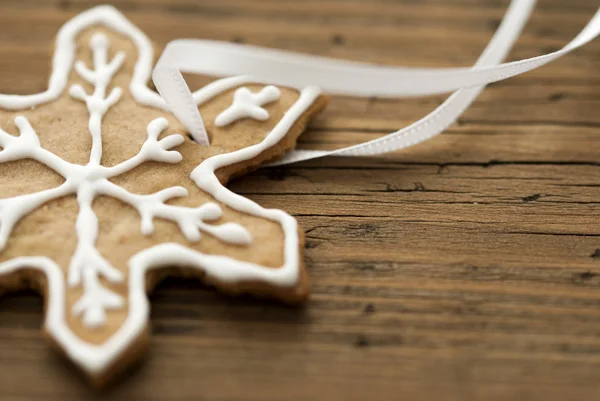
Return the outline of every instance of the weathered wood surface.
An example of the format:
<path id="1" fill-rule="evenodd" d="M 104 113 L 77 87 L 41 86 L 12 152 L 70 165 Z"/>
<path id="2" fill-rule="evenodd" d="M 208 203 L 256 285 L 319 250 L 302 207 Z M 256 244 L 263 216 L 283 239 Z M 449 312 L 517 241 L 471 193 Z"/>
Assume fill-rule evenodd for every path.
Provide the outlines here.
<path id="1" fill-rule="evenodd" d="M 282 208 L 296 216 L 307 234 L 306 257 L 313 285 L 313 297 L 304 309 L 292 309 L 268 302 L 228 298 L 196 284 L 170 280 L 152 296 L 153 339 L 148 357 L 133 373 L 102 393 L 92 392 L 39 336 L 43 304 L 34 294 L 5 297 L 0 303 L 0 399 L 4 401 L 108 399 L 129 400 L 430 400 L 591 400 L 600 397 L 600 249 L 600 78 L 600 42 L 596 42 L 538 71 L 489 87 L 469 111 L 441 137 L 396 154 L 364 159 L 334 158 L 256 172 L 231 187 L 266 206 Z M 508 2 L 503 0 L 409 1 L 360 0 L 267 1 L 128 0 L 114 3 L 160 45 L 179 37 L 213 38 L 397 65 L 464 66 L 472 64 L 498 24 Z M 79 0 L 0 0 L 0 93 L 42 91 L 46 82 L 51 39 L 63 21 L 95 3 Z M 336 98 L 300 143 L 307 148 L 333 148 L 373 138 L 399 128 L 424 115 L 444 99 L 440 96 L 407 100 L 369 100 Z M 582 28 L 598 4 L 592 0 L 542 0 L 510 59 L 529 57 L 559 48 Z"/>

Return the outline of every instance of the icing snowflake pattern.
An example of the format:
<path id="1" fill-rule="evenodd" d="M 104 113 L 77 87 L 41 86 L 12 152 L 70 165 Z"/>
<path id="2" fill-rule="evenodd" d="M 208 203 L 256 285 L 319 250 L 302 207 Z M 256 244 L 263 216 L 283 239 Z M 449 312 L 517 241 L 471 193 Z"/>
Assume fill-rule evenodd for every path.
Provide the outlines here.
<path id="1" fill-rule="evenodd" d="M 114 75 L 123 64 L 126 54 L 119 52 L 109 63 L 107 59 L 109 43 L 105 34 L 95 34 L 90 41 L 94 67 L 90 69 L 81 62 L 75 63 L 75 72 L 94 87 L 93 94 L 88 94 L 81 85 L 73 85 L 69 92 L 72 97 L 85 103 L 89 114 L 89 132 L 92 138 L 92 146 L 88 165 L 78 165 L 70 163 L 42 148 L 36 132 L 25 117 L 19 116 L 14 120 L 21 134 L 16 138 L 0 129 L 0 163 L 28 158 L 36 160 L 63 176 L 66 181 L 58 187 L 44 191 L 0 200 L 0 251 L 4 248 L 14 225 L 27 214 L 47 202 L 71 194 L 76 194 L 79 211 L 76 224 L 78 243 L 68 269 L 68 286 L 83 286 L 83 296 L 72 306 L 72 314 L 81 315 L 85 326 L 92 328 L 102 326 L 106 319 L 106 310 L 122 308 L 124 304 L 122 297 L 101 285 L 100 276 L 113 283 L 123 282 L 123 274 L 111 265 L 98 251 L 95 246 L 98 233 L 98 220 L 92 208 L 93 200 L 99 196 L 110 196 L 134 207 L 141 217 L 141 232 L 149 236 L 153 231 L 153 219 L 159 218 L 175 222 L 189 241 L 199 241 L 202 230 L 227 243 L 247 246 L 251 241 L 251 236 L 245 228 L 235 222 L 212 226 L 205 222 L 220 219 L 222 212 L 217 203 L 207 203 L 197 208 L 190 208 L 171 205 L 164 203 L 173 198 L 187 196 L 187 190 L 182 187 L 170 187 L 151 195 L 140 195 L 132 193 L 108 180 L 125 173 L 148 161 L 167 163 L 179 163 L 182 159 L 180 153 L 171 149 L 185 141 L 182 135 L 171 135 L 159 140 L 159 136 L 168 126 L 167 120 L 163 118 L 154 119 L 147 126 L 147 138 L 137 155 L 113 167 L 101 166 L 102 150 L 102 119 L 109 109 L 119 101 L 122 93 L 121 88 L 114 87 L 107 96 L 107 89 Z"/>
<path id="2" fill-rule="evenodd" d="M 0 196 L 0 281 L 16 273 L 16 289 L 29 282 L 41 285 L 46 303 L 43 331 L 93 380 L 99 380 L 117 364 L 132 360 L 130 348 L 147 337 L 150 309 L 147 292 L 155 282 L 149 275 L 163 268 L 179 268 L 225 290 L 255 283 L 274 288 L 273 297 L 299 302 L 307 298 L 308 288 L 301 260 L 301 240 L 296 219 L 281 210 L 267 209 L 225 187 L 221 180 L 231 177 L 249 161 L 266 162 L 268 151 L 279 144 L 298 122 L 300 129 L 321 106 L 317 87 L 281 91 L 246 75 L 219 79 L 194 91 L 192 96 L 196 104 L 217 115 L 225 113 L 240 123 L 226 129 L 234 133 L 238 127 L 249 134 L 241 140 L 206 149 L 187 141 L 181 134 L 165 134 L 168 124 L 167 118 L 143 118 L 153 112 L 168 118 L 171 110 L 159 94 L 148 87 L 154 60 L 153 47 L 148 37 L 112 6 L 97 6 L 72 18 L 58 31 L 48 87 L 45 91 L 29 95 L 0 95 L 0 122 L 7 124 L 11 115 L 19 132 L 9 133 L 0 128 L 0 173 L 18 171 L 21 161 L 32 160 L 57 174 L 60 180 L 48 189 L 40 178 L 33 193 L 28 193 L 27 173 L 0 181 L 0 188 L 18 192 Z M 63 203 L 49 203 L 65 197 L 75 200 L 74 228 L 53 232 L 64 224 L 45 217 L 45 206 L 54 216 Z M 59 156 L 58 150 L 73 136 L 74 150 L 85 152 L 77 164 Z M 139 216 L 139 220 L 118 220 L 130 213 L 122 208 L 106 209 L 103 198 L 109 198 L 131 207 Z M 124 149 L 129 158 L 104 166 L 102 158 L 109 159 L 109 149 Z M 265 261 L 264 246 L 280 251 L 281 262 L 274 266 Z M 242 119 L 271 119 L 277 110 L 277 120 L 247 130 Z M 271 117 L 263 105 L 279 99 L 281 93 L 284 98 Z M 60 235 L 67 232 L 72 254 L 64 254 Z M 123 111 L 140 105 L 144 112 L 130 117 Z M 171 223 L 159 232 L 152 236 L 159 219 Z M 233 104 L 210 108 L 228 97 L 233 92 Z M 282 233 L 272 239 L 262 231 L 262 227 Z M 166 177 L 191 180 L 165 185 Z M 214 129 L 215 140 L 226 138 L 224 130 Z M 143 174 L 148 174 L 150 193 L 143 192 L 146 185 Z M 50 231 L 33 232 L 38 222 Z M 44 111 L 45 104 L 52 102 L 53 114 Z M 96 25 L 103 29 L 83 34 Z M 119 244 L 114 255 L 105 253 Z M 182 205 L 181 199 L 189 200 L 190 207 Z M 128 243 L 128 235 L 140 235 Z M 107 222 L 105 213 L 114 213 Z M 63 116 L 75 116 L 73 122 Z M 81 61 L 89 54 L 90 62 Z M 225 172 L 220 180 L 217 171 Z M 124 188 L 134 182 L 132 189 Z"/>

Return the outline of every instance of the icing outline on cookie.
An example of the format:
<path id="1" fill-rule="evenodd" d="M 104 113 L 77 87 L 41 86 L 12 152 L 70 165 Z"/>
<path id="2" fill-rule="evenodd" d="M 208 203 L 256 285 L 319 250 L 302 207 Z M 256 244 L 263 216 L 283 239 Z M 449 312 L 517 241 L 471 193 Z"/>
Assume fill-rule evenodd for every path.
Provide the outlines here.
<path id="1" fill-rule="evenodd" d="M 73 361 L 93 377 L 105 372 L 147 327 L 149 312 L 149 304 L 145 288 L 146 273 L 152 269 L 174 265 L 202 270 L 207 276 L 225 283 L 235 283 L 254 280 L 267 282 L 275 286 L 293 287 L 299 279 L 299 243 L 297 222 L 293 217 L 280 210 L 263 208 L 252 201 L 230 191 L 220 183 L 214 172 L 219 168 L 252 159 L 271 147 L 279 143 L 296 121 L 314 102 L 320 95 L 320 90 L 314 86 L 301 89 L 299 98 L 261 142 L 237 151 L 208 158 L 193 170 L 190 176 L 197 186 L 219 201 L 243 213 L 271 220 L 280 224 L 284 233 L 284 264 L 278 268 L 270 268 L 220 255 L 208 255 L 174 243 L 165 243 L 148 248 L 135 254 L 128 262 L 129 287 L 128 292 L 129 308 L 127 318 L 120 328 L 101 345 L 94 345 L 82 340 L 67 326 L 66 307 L 65 274 L 55 262 L 48 257 L 28 256 L 14 258 L 0 264 L 0 275 L 8 274 L 21 269 L 33 269 L 43 273 L 47 280 L 45 329 Z M 148 38 L 112 6 L 100 6 L 81 13 L 63 25 L 58 34 L 48 90 L 32 95 L 0 95 L 0 108 L 11 110 L 25 109 L 57 99 L 64 92 L 75 57 L 75 40 L 82 31 L 94 25 L 103 25 L 132 40 L 138 52 L 136 63 L 129 87 L 130 91 L 137 103 L 168 111 L 167 106 L 159 95 L 148 88 L 146 83 L 150 76 L 153 58 L 152 47 Z M 196 104 L 201 104 L 223 92 L 241 85 L 264 82 L 247 76 L 239 76 L 216 81 L 193 93 Z M 75 88 L 75 96 L 81 95 L 79 91 Z"/>

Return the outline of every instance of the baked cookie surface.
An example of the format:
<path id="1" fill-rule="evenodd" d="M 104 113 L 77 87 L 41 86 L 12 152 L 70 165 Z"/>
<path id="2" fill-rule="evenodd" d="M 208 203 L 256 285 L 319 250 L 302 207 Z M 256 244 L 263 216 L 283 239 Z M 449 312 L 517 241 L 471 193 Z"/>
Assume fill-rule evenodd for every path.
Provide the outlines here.
<path id="1" fill-rule="evenodd" d="M 308 294 L 308 283 L 302 259 L 303 238 L 294 218 L 279 210 L 267 209 L 223 187 L 230 178 L 247 173 L 292 148 L 308 122 L 327 103 L 317 88 L 293 89 L 268 85 L 243 76 L 218 80 L 193 93 L 202 115 L 212 144 L 204 148 L 189 138 L 181 124 L 171 115 L 159 95 L 147 87 L 154 57 L 150 40 L 112 7 L 102 6 L 84 12 L 65 24 L 58 34 L 48 90 L 36 95 L 0 95 L 0 292 L 30 287 L 41 290 L 46 300 L 45 333 L 95 383 L 100 384 L 140 354 L 147 340 L 149 307 L 146 293 L 164 276 L 172 274 L 196 276 L 226 292 L 269 296 L 291 303 L 304 301 Z"/>

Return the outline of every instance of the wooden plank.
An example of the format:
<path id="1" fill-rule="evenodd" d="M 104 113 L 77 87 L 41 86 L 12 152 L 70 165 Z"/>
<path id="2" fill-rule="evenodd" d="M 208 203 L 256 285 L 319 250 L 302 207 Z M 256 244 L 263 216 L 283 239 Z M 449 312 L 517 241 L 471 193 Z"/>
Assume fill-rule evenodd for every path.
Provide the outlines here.
<path id="1" fill-rule="evenodd" d="M 306 258 L 313 284 L 313 295 L 306 307 L 295 309 L 268 302 L 225 297 L 195 283 L 170 279 L 152 297 L 153 340 L 148 357 L 134 372 L 98 395 L 38 337 L 42 316 L 42 301 L 31 293 L 5 297 L 0 304 L 0 400 L 82 400 L 86 399 L 258 401 L 271 400 L 536 400 L 595 399 L 600 389 L 600 228 L 598 221 L 600 154 L 600 77 L 598 73 L 600 42 L 596 41 L 570 56 L 534 72 L 489 87 L 460 121 L 438 138 L 394 154 L 368 158 L 331 158 L 257 172 L 230 187 L 267 207 L 279 207 L 295 215 L 307 233 Z M 235 41 L 372 62 L 414 66 L 467 66 L 473 63 L 496 28 L 508 1 L 485 0 L 370 1 L 346 0 L 269 1 L 126 0 L 113 2 L 160 45 L 179 37 L 199 37 Z M 3 0 L 0 9 L 0 93 L 28 93 L 44 90 L 50 57 L 49 40 L 65 20 L 99 1 L 69 0 Z M 443 102 L 444 95 L 424 98 L 395 100 L 336 98 L 301 140 L 301 148 L 332 149 L 372 139 L 410 124 Z M 583 27 L 598 5 L 592 0 L 542 0 L 509 59 L 535 56 L 562 47 Z M 207 79 L 190 78 L 193 87 Z"/>

